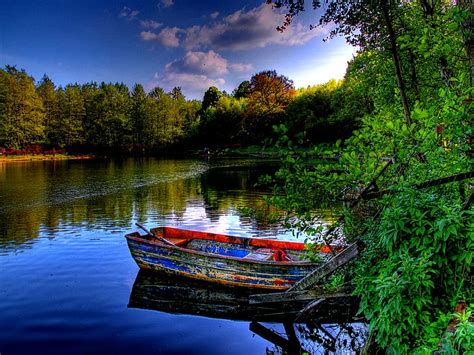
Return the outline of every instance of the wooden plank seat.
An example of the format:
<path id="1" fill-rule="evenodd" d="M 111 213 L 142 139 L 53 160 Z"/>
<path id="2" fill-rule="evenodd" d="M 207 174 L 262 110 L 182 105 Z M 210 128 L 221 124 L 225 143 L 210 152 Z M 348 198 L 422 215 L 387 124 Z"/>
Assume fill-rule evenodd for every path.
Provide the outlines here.
<path id="1" fill-rule="evenodd" d="M 185 238 L 168 238 L 166 239 L 172 243 L 177 246 L 184 247 L 186 246 L 189 240 Z"/>

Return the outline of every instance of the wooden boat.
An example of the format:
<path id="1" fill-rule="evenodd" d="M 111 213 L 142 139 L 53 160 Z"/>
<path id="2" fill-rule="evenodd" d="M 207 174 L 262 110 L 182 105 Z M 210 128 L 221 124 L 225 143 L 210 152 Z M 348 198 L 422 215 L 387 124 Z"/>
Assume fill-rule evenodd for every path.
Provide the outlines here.
<path id="1" fill-rule="evenodd" d="M 166 227 L 152 229 L 150 233 L 143 235 L 137 232 L 126 235 L 130 252 L 140 268 L 153 270 L 173 275 L 179 275 L 221 284 L 263 289 L 280 290 L 286 290 L 320 264 L 304 260 L 305 243 L 232 236 Z M 326 246 L 320 246 L 323 261 L 331 250 Z"/>

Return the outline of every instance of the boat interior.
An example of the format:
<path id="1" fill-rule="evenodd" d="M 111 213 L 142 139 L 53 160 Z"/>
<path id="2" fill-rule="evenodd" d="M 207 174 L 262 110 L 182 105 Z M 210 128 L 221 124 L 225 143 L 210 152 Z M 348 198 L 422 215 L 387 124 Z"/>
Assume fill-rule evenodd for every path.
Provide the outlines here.
<path id="1" fill-rule="evenodd" d="M 157 236 L 165 239 L 175 245 L 182 248 L 223 256 L 235 257 L 250 260 L 288 262 L 297 262 L 308 261 L 304 243 L 298 242 L 272 240 L 255 238 L 239 237 L 203 232 L 193 231 L 167 227 L 153 228 L 151 232 Z M 147 235 L 141 236 L 137 233 L 132 233 L 131 236 L 152 241 L 157 239 L 152 235 Z M 323 251 L 321 253 L 323 257 L 328 257 L 327 253 Z"/>

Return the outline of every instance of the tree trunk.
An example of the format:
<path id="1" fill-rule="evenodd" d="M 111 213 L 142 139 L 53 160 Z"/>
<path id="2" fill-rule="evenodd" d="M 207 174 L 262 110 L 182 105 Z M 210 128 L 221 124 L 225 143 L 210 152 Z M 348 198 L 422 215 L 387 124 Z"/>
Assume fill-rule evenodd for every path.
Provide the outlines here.
<path id="1" fill-rule="evenodd" d="M 406 120 L 407 125 L 411 125 L 411 118 L 410 109 L 407 97 L 406 92 L 405 84 L 403 79 L 400 61 L 396 41 L 396 35 L 392 23 L 389 12 L 387 1 L 383 0 L 381 3 L 382 9 L 388 32 L 389 36 L 392 57 L 395 67 L 397 79 L 397 83 L 399 88 L 401 100 L 404 112 L 405 122 Z M 473 1 L 471 0 L 465 0 L 468 1 Z"/>
<path id="2" fill-rule="evenodd" d="M 464 34 L 464 41 L 466 50 L 469 60 L 470 68 L 471 86 L 474 86 L 474 0 L 458 0 L 458 5 L 464 9 L 468 12 L 469 16 L 463 24 Z"/>

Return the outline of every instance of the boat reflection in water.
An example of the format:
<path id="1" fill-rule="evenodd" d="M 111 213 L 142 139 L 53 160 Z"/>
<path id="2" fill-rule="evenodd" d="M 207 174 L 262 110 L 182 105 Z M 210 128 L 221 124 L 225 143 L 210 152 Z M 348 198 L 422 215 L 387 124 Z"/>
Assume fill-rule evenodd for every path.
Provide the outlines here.
<path id="1" fill-rule="evenodd" d="M 128 307 L 144 309 L 176 314 L 183 314 L 250 322 L 249 330 L 273 344 L 266 352 L 272 354 L 287 353 L 296 354 L 306 352 L 312 354 L 343 353 L 360 353 L 367 337 L 367 325 L 356 315 L 358 308 L 358 300 L 352 297 L 340 298 L 335 301 L 329 299 L 321 303 L 306 317 L 299 316 L 299 312 L 308 304 L 308 300 L 280 303 L 275 305 L 269 304 L 249 304 L 249 295 L 255 294 L 255 290 L 204 283 L 177 277 L 172 277 L 144 270 L 139 270 L 130 297 Z"/>

